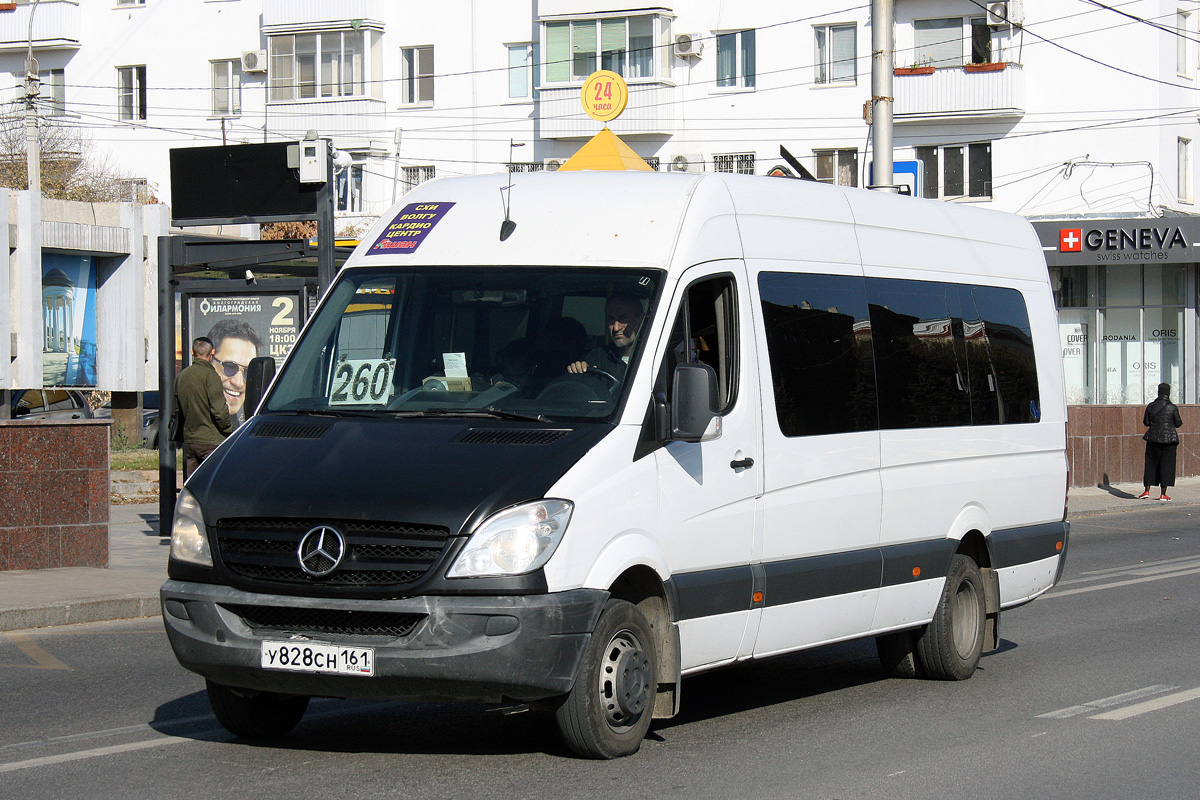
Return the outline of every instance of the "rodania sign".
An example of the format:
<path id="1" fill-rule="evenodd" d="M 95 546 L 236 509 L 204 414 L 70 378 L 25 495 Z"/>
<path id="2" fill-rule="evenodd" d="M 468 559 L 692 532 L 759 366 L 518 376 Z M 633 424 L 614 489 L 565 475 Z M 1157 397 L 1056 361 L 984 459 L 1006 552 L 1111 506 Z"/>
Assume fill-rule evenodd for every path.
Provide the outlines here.
<path id="1" fill-rule="evenodd" d="M 1049 265 L 1054 266 L 1100 263 L 1174 262 L 1192 262 L 1199 258 L 1192 252 L 1200 243 L 1200 217 L 1179 217 L 1166 219 L 1131 219 L 1077 220 L 1034 222 Z"/>

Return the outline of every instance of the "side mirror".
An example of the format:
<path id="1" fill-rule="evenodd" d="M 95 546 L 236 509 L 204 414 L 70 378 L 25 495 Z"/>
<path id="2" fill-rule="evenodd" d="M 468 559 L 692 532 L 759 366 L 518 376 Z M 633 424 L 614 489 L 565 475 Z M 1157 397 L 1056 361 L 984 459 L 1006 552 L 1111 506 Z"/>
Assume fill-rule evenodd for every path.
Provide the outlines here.
<path id="1" fill-rule="evenodd" d="M 248 417 L 256 413 L 266 389 L 274 377 L 276 370 L 275 358 L 267 356 L 252 358 L 246 369 L 245 379 L 246 381 L 244 406 Z"/>
<path id="2" fill-rule="evenodd" d="M 717 377 L 714 369 L 710 365 L 685 363 L 675 366 L 670 414 L 671 439 L 676 441 L 693 442 L 707 441 L 718 438 L 721 432 L 718 399 Z"/>

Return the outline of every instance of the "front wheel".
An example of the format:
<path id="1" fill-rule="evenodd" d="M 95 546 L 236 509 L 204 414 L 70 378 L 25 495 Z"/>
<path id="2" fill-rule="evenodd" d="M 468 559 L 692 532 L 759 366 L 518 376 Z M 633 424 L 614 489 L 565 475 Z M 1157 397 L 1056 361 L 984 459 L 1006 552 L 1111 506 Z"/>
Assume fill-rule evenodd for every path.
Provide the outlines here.
<path id="1" fill-rule="evenodd" d="M 970 677 L 977 667 L 982 654 L 986 616 L 984 585 L 978 566 L 969 557 L 959 554 L 953 557 L 947 579 L 933 619 L 919 634 L 916 652 L 921 666 L 928 677 L 943 680 L 964 680 Z"/>
<path id="2" fill-rule="evenodd" d="M 215 715 L 222 726 L 237 736 L 245 738 L 276 738 L 284 735 L 294 728 L 306 711 L 309 701 L 309 697 L 288 695 L 230 687 L 206 680 L 207 694 Z"/>
<path id="3" fill-rule="evenodd" d="M 651 722 L 657 686 L 658 667 L 656 647 L 650 627 L 641 611 L 635 605 L 619 600 L 609 600 L 589 641 L 572 690 L 565 697 L 556 712 L 557 723 L 566 743 L 575 753 L 588 758 L 610 759 L 631 754 L 638 750 Z"/>

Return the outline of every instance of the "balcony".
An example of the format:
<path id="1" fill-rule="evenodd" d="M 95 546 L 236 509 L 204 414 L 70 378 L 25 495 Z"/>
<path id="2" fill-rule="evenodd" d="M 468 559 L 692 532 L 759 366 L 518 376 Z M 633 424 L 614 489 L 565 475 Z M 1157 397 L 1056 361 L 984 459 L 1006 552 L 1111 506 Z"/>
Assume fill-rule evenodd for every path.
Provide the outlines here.
<path id="1" fill-rule="evenodd" d="M 898 123 L 941 121 L 956 119 L 1012 119 L 1024 116 L 1026 100 L 1025 83 L 1022 65 L 1014 63 L 942 68 L 925 68 L 913 70 L 898 69 L 893 77 L 894 121 Z"/>
<path id="2" fill-rule="evenodd" d="M 308 130 L 316 130 L 323 137 L 331 137 L 336 147 L 343 149 L 385 152 L 391 143 L 391 133 L 375 138 L 363 131 L 365 119 L 370 121 L 369 128 L 390 131 L 392 126 L 384 100 L 368 97 L 345 98 L 287 101 L 273 101 L 267 107 L 267 118 L 271 131 L 285 138 L 303 139 Z"/>
<path id="3" fill-rule="evenodd" d="M 34 50 L 68 49 L 75 50 L 80 48 L 80 13 L 79 0 L 41 0 L 36 6 L 36 13 L 32 12 L 35 6 L 20 3 L 10 10 L 0 11 L 0 52 L 27 51 L 30 40 L 30 14 L 33 14 L 32 42 Z M 8 8 L 13 3 L 0 3 L 0 7 Z"/>
<path id="4" fill-rule="evenodd" d="M 328 0 L 262 0 L 262 24 L 264 32 L 315 30 L 348 23 L 355 20 L 376 23 L 370 27 L 382 28 L 385 0 L 339 0 L 335 3 Z"/>
<path id="5" fill-rule="evenodd" d="M 674 86 L 654 83 L 650 84 L 630 84 L 629 98 L 625 111 L 616 119 L 608 123 L 608 127 L 619 136 L 644 134 L 671 135 L 676 130 Z M 538 91 L 537 114 L 540 124 L 540 136 L 549 139 L 591 137 L 600 131 L 602 124 L 590 118 L 583 112 L 580 98 L 581 86 L 559 88 L 543 88 Z"/>

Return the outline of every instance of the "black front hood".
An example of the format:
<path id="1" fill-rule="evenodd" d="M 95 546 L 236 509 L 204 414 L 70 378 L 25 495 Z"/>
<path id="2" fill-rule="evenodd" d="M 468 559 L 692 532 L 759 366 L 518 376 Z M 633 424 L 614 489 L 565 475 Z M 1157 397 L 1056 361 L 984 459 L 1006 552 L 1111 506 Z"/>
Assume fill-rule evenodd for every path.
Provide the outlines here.
<path id="1" fill-rule="evenodd" d="M 298 417 L 293 415 L 258 415 L 239 429 L 231 440 L 204 463 L 188 483 L 210 526 L 228 518 L 291 518 L 329 520 L 387 521 L 444 527 L 451 536 L 468 533 L 477 522 L 496 511 L 521 502 L 540 499 L 571 465 L 613 428 L 608 424 L 550 427 L 521 422 L 455 418 L 423 419 Z"/>

